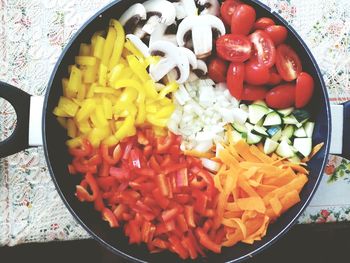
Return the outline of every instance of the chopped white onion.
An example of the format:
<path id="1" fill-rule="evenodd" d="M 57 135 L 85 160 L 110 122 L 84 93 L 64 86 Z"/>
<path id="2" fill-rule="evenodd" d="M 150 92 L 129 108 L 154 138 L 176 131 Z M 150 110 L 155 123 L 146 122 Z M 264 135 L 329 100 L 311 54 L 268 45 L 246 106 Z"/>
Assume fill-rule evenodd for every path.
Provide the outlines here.
<path id="1" fill-rule="evenodd" d="M 208 169 L 210 171 L 214 172 L 218 172 L 220 168 L 220 164 L 219 163 L 209 159 L 205 158 L 201 158 L 202 163 L 204 167 Z"/>

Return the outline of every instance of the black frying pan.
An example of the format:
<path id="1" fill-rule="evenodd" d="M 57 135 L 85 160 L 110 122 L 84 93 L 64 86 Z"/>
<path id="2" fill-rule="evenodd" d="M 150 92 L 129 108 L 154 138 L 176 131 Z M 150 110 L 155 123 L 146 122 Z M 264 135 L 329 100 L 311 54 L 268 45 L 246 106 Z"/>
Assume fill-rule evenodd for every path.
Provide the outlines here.
<path id="1" fill-rule="evenodd" d="M 82 226 L 99 242 L 113 252 L 130 260 L 142 262 L 180 262 L 179 258 L 174 254 L 167 252 L 159 254 L 150 254 L 145 245 L 129 245 L 128 240 L 123 234 L 121 229 L 111 229 L 108 224 L 102 221 L 99 213 L 89 204 L 80 202 L 74 197 L 75 187 L 80 182 L 78 177 L 70 176 L 66 166 L 72 161 L 65 145 L 67 139 L 66 132 L 58 123 L 52 112 L 62 94 L 61 79 L 67 76 L 68 65 L 74 64 L 74 57 L 78 53 L 80 43 L 89 41 L 95 32 L 106 29 L 111 18 L 117 18 L 131 5 L 137 2 L 133 0 L 116 0 L 98 12 L 79 30 L 68 44 L 58 61 L 49 82 L 43 107 L 42 128 L 43 143 L 47 162 L 52 178 L 61 197 L 69 210 Z M 262 241 L 256 242 L 252 245 L 240 244 L 230 248 L 224 248 L 221 254 L 213 254 L 209 253 L 207 259 L 200 259 L 196 261 L 219 262 L 236 262 L 252 256 L 270 245 L 290 229 L 309 202 L 320 180 L 327 158 L 330 144 L 331 122 L 330 106 L 326 89 L 321 73 L 310 51 L 297 33 L 275 12 L 271 13 L 270 8 L 255 0 L 245 1 L 257 10 L 257 17 L 267 16 L 273 19 L 279 24 L 285 25 L 289 30 L 288 44 L 292 45 L 302 59 L 304 70 L 314 76 L 316 89 L 313 99 L 309 108 L 316 122 L 313 144 L 324 142 L 325 146 L 309 163 L 310 174 L 309 181 L 301 193 L 301 202 L 288 211 L 269 227 L 267 234 Z M 0 82 L 0 97 L 6 99 L 14 106 L 17 116 L 17 126 L 11 137 L 5 141 L 0 143 L 0 157 L 4 157 L 29 147 L 28 141 L 29 113 L 31 96 L 15 87 Z"/>

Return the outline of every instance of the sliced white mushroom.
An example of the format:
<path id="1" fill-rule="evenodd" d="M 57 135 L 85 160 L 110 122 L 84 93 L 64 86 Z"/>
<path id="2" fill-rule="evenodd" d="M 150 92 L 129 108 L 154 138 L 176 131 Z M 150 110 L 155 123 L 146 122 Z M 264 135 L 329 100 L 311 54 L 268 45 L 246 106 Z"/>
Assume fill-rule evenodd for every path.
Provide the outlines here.
<path id="1" fill-rule="evenodd" d="M 187 16 L 196 15 L 197 13 L 197 8 L 194 0 L 176 0 L 178 1 L 174 1 L 173 4 L 175 6 L 176 12 L 176 17 L 178 20 L 182 20 L 183 19 Z"/>
<path id="2" fill-rule="evenodd" d="M 180 50 L 185 54 L 188 59 L 190 66 L 191 64 L 192 69 L 197 69 L 198 66 L 196 57 L 194 53 L 189 49 L 184 47 L 179 47 Z"/>
<path id="3" fill-rule="evenodd" d="M 210 14 L 215 16 L 219 16 L 220 12 L 220 5 L 218 1 L 216 0 L 196 0 L 198 6 L 200 11 L 200 15 Z"/>
<path id="4" fill-rule="evenodd" d="M 163 40 L 171 42 L 177 45 L 176 35 L 174 34 L 166 34 L 166 29 L 167 31 L 168 26 L 164 24 L 158 24 L 150 36 L 150 44 L 160 40 Z"/>
<path id="5" fill-rule="evenodd" d="M 149 18 L 147 22 L 143 27 L 143 31 L 144 31 L 149 34 L 152 34 L 155 29 L 157 25 L 162 24 L 168 25 L 168 26 L 174 23 L 176 18 L 176 11 L 174 6 L 171 2 L 164 0 L 149 0 L 145 2 L 144 1 L 143 5 Z"/>
<path id="6" fill-rule="evenodd" d="M 146 58 L 150 56 L 149 48 L 144 43 L 140 38 L 135 35 L 131 34 L 127 34 L 129 35 L 126 35 L 126 39 L 128 39 L 143 55 Z"/>
<path id="7" fill-rule="evenodd" d="M 221 35 L 225 35 L 225 27 L 222 21 L 217 17 L 212 15 L 206 14 L 208 15 L 194 16 L 189 16 L 184 19 L 180 24 L 178 28 L 177 35 L 177 41 L 179 46 L 184 46 L 185 42 L 184 37 L 187 32 L 192 31 L 192 39 L 194 52 L 198 58 L 203 58 L 208 57 L 211 53 L 212 49 L 213 37 L 213 30 L 215 30 Z"/>
<path id="8" fill-rule="evenodd" d="M 188 58 L 186 54 L 178 47 L 174 44 L 170 42 L 160 40 L 162 41 L 153 42 L 150 46 L 150 53 L 153 55 L 158 55 L 162 57 L 158 63 L 150 66 L 150 74 L 154 81 L 158 82 L 171 71 L 174 69 L 178 69 L 178 75 L 176 81 L 181 84 L 185 82 L 189 78 L 190 67 Z"/>
<path id="9" fill-rule="evenodd" d="M 142 20 L 146 20 L 147 16 L 146 10 L 144 6 L 140 3 L 136 3 L 127 9 L 119 19 L 120 23 L 124 26 L 126 32 L 129 33 L 134 33 L 135 30 L 137 26 Z"/>
<path id="10" fill-rule="evenodd" d="M 208 71 L 207 64 L 202 60 L 197 60 L 197 67 L 193 69 L 190 73 L 190 75 L 188 81 L 191 82 L 195 81 L 204 76 L 207 75 Z"/>

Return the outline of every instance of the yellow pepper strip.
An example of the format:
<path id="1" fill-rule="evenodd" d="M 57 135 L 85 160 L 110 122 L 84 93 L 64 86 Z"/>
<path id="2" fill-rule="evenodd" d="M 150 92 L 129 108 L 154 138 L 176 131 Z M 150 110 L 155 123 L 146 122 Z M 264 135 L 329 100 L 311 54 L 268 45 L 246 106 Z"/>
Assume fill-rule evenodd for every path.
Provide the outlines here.
<path id="1" fill-rule="evenodd" d="M 125 67 L 123 64 L 119 64 L 115 66 L 111 71 L 108 77 L 109 84 L 110 86 L 113 82 L 114 83 L 121 77 L 122 71 Z"/>
<path id="2" fill-rule="evenodd" d="M 94 54 L 95 46 L 96 48 L 97 37 L 99 36 L 104 37 L 102 36 L 106 33 L 103 31 L 98 31 L 94 33 L 91 39 L 91 53 L 89 54 L 93 55 Z"/>
<path id="3" fill-rule="evenodd" d="M 153 125 L 156 126 L 162 127 L 166 127 L 167 125 L 168 119 L 159 119 L 157 118 L 153 115 L 148 114 L 146 117 L 147 121 Z"/>
<path id="4" fill-rule="evenodd" d="M 159 109 L 159 105 L 155 103 L 151 103 L 153 104 L 147 104 L 146 107 L 146 112 L 149 113 L 153 114 L 157 113 L 158 109 Z"/>
<path id="5" fill-rule="evenodd" d="M 134 117 L 132 116 L 127 116 L 124 121 L 122 125 L 117 131 L 115 134 L 116 139 L 120 140 L 126 137 L 127 137 L 128 132 L 134 127 L 135 121 Z"/>
<path id="6" fill-rule="evenodd" d="M 135 123 L 137 125 L 143 124 L 145 122 L 146 118 L 146 107 L 144 101 L 140 101 L 138 104 L 138 112 L 137 117 Z"/>
<path id="7" fill-rule="evenodd" d="M 77 123 L 78 128 L 81 133 L 86 134 L 92 130 L 90 129 L 92 129 L 88 120 L 85 120 Z"/>
<path id="8" fill-rule="evenodd" d="M 106 97 L 102 97 L 102 107 L 104 111 L 105 118 L 109 120 L 111 120 L 113 118 L 112 107 L 112 102 L 108 99 Z"/>
<path id="9" fill-rule="evenodd" d="M 75 138 L 77 135 L 77 128 L 74 121 L 72 120 L 74 119 L 68 119 L 67 122 L 67 135 L 71 138 Z"/>
<path id="10" fill-rule="evenodd" d="M 79 108 L 79 106 L 74 102 L 70 99 L 64 97 L 60 97 L 58 104 L 58 108 L 65 112 L 66 113 L 71 117 L 74 117 L 76 114 Z M 62 115 L 61 117 L 63 117 Z"/>
<path id="11" fill-rule="evenodd" d="M 156 99 L 158 97 L 158 93 L 155 87 L 155 85 L 153 81 L 154 80 L 148 80 L 144 85 L 144 89 L 147 97 L 151 99 Z"/>
<path id="12" fill-rule="evenodd" d="M 125 45 L 124 43 L 124 48 L 126 48 L 130 53 L 134 55 L 140 59 L 143 59 L 144 57 L 142 53 L 129 41 L 131 40 L 126 40 Z"/>
<path id="13" fill-rule="evenodd" d="M 126 87 L 122 93 L 119 99 L 120 102 L 127 102 L 131 103 L 137 99 L 138 95 L 138 94 L 137 90 L 131 87 Z"/>
<path id="14" fill-rule="evenodd" d="M 120 96 L 120 92 L 119 91 L 109 87 L 98 86 L 94 86 L 93 90 L 95 94 L 113 94 L 118 96 L 119 94 Z"/>
<path id="15" fill-rule="evenodd" d="M 117 80 L 119 81 L 115 82 L 113 87 L 116 89 L 124 88 L 126 87 L 130 87 L 136 89 L 139 93 L 139 97 L 141 93 L 142 94 L 144 98 L 145 95 L 144 90 L 140 82 L 137 81 L 132 79 L 124 79 L 120 80 Z"/>
<path id="16" fill-rule="evenodd" d="M 86 99 L 79 110 L 76 115 L 76 119 L 78 123 L 88 119 L 90 115 L 95 109 L 96 108 L 95 101 L 92 99 Z"/>
<path id="17" fill-rule="evenodd" d="M 116 31 L 116 39 L 114 45 L 113 52 L 111 56 L 111 58 L 109 62 L 108 67 L 110 70 L 115 67 L 118 63 L 121 57 L 125 40 L 125 32 L 123 27 L 118 20 L 111 19 L 110 24 L 110 26 L 113 26 Z"/>
<path id="18" fill-rule="evenodd" d="M 89 132 L 88 137 L 88 139 L 92 145 L 93 147 L 97 148 L 100 144 L 103 139 L 111 135 L 109 129 L 101 128 L 94 128 Z"/>
<path id="19" fill-rule="evenodd" d="M 67 89 L 69 81 L 68 79 L 64 78 L 62 80 L 62 85 L 63 95 L 64 97 L 68 97 Z"/>
<path id="20" fill-rule="evenodd" d="M 79 65 L 86 66 L 93 66 L 95 65 L 97 60 L 96 59 L 95 57 L 91 56 L 76 56 L 75 59 L 75 63 Z"/>
<path id="21" fill-rule="evenodd" d="M 66 141 L 66 145 L 70 148 L 74 148 L 78 147 L 82 145 L 82 137 L 77 137 Z"/>
<path id="22" fill-rule="evenodd" d="M 108 69 L 106 65 L 105 67 L 105 65 L 101 63 L 99 69 L 99 81 L 98 81 L 100 85 L 105 86 L 107 86 L 107 77 Z"/>
<path id="23" fill-rule="evenodd" d="M 137 57 L 133 55 L 130 55 L 126 57 L 131 69 L 134 73 L 142 82 L 146 82 L 151 79 L 146 69 L 140 62 L 137 58 Z"/>
<path id="24" fill-rule="evenodd" d="M 160 91 L 158 98 L 159 96 L 159 99 L 161 99 L 165 98 L 168 94 L 177 90 L 179 86 L 176 82 L 172 82 L 168 84 Z"/>
<path id="25" fill-rule="evenodd" d="M 108 146 L 113 146 L 117 144 L 118 144 L 119 140 L 114 136 L 114 134 L 110 136 L 103 140 L 103 144 L 107 145 Z"/>
<path id="26" fill-rule="evenodd" d="M 93 56 L 99 59 L 102 59 L 103 54 L 103 50 L 105 42 L 105 38 L 104 38 L 101 36 L 97 36 L 96 39 L 96 43 L 94 47 L 94 51 Z"/>
<path id="27" fill-rule="evenodd" d="M 89 44 L 83 43 L 80 46 L 79 52 L 79 56 L 90 56 L 91 52 L 91 46 Z"/>
<path id="28" fill-rule="evenodd" d="M 98 62 L 93 66 L 87 66 L 85 71 L 83 75 L 83 82 L 86 83 L 90 83 L 90 84 L 95 82 L 97 77 Z"/>
<path id="29" fill-rule="evenodd" d="M 77 99 L 80 100 L 81 100 L 85 99 L 86 93 L 87 88 L 85 84 L 81 84 L 78 89 L 77 95 Z"/>
<path id="30" fill-rule="evenodd" d="M 67 88 L 67 97 L 71 98 L 75 97 L 76 94 L 78 90 L 78 88 L 81 84 L 82 80 L 82 73 L 80 69 L 79 69 L 75 66 L 73 66 L 71 70 L 71 72 Z"/>
<path id="31" fill-rule="evenodd" d="M 165 106 L 171 104 L 172 104 L 172 100 L 166 97 L 158 101 L 161 106 Z"/>
<path id="32" fill-rule="evenodd" d="M 58 107 L 55 107 L 53 111 L 53 114 L 58 117 L 72 117 L 64 111 Z"/>
<path id="33" fill-rule="evenodd" d="M 163 107 L 159 109 L 159 111 L 153 115 L 157 118 L 166 118 L 170 116 L 174 111 L 175 110 L 175 106 L 174 104 L 170 104 L 168 105 Z"/>
<path id="34" fill-rule="evenodd" d="M 107 68 L 108 70 L 108 65 L 110 57 L 111 57 L 116 39 L 117 33 L 114 27 L 113 26 L 109 26 L 109 27 L 105 43 L 104 44 L 102 59 L 101 60 L 101 64 L 105 65 Z"/>
<path id="35" fill-rule="evenodd" d="M 63 117 L 58 117 L 56 118 L 59 123 L 62 127 L 66 129 L 67 127 L 67 119 Z"/>

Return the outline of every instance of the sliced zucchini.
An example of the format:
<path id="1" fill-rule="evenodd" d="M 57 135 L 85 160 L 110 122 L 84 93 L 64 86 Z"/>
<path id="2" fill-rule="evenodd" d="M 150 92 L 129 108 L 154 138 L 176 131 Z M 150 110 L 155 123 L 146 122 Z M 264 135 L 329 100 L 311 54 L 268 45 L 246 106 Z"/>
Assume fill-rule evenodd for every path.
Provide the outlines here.
<path id="1" fill-rule="evenodd" d="M 278 110 L 278 113 L 285 117 L 289 115 L 293 112 L 294 108 L 292 107 L 288 108 L 282 110 Z"/>
<path id="2" fill-rule="evenodd" d="M 285 126 L 285 127 L 282 132 L 282 137 L 290 139 L 293 136 L 294 132 L 294 126 L 292 125 L 289 125 Z"/>
<path id="3" fill-rule="evenodd" d="M 281 126 L 274 126 L 270 127 L 267 131 L 267 132 L 270 137 L 272 137 L 281 130 Z"/>
<path id="4" fill-rule="evenodd" d="M 266 138 L 264 145 L 264 153 L 266 154 L 270 154 L 274 152 L 277 148 L 280 145 L 277 142 L 272 140 L 268 138 Z"/>
<path id="5" fill-rule="evenodd" d="M 255 125 L 251 132 L 254 134 L 266 137 L 268 136 L 268 133 L 266 132 L 266 128 Z"/>
<path id="6" fill-rule="evenodd" d="M 287 160 L 289 160 L 289 161 L 293 163 L 298 163 L 296 164 L 301 163 L 301 159 L 296 155 L 295 155 Z"/>
<path id="7" fill-rule="evenodd" d="M 294 131 L 294 137 L 303 138 L 307 137 L 307 135 L 305 129 L 302 127 L 299 128 Z"/>
<path id="8" fill-rule="evenodd" d="M 256 124 L 268 113 L 269 109 L 263 106 L 257 104 L 253 104 L 249 106 L 249 120 L 252 124 Z"/>
<path id="9" fill-rule="evenodd" d="M 260 119 L 256 124 L 256 126 L 258 126 L 262 127 L 264 122 L 264 118 Z"/>
<path id="10" fill-rule="evenodd" d="M 272 112 L 267 115 L 263 124 L 263 126 L 273 126 L 280 125 L 282 124 L 282 120 L 280 116 L 277 112 L 274 111 Z"/>
<path id="11" fill-rule="evenodd" d="M 275 133 L 277 134 L 275 134 L 271 137 L 271 141 L 272 140 L 276 142 L 278 142 L 282 136 L 282 129 L 280 129 Z"/>
<path id="12" fill-rule="evenodd" d="M 294 143 L 293 145 L 299 153 L 300 153 L 305 157 L 309 156 L 312 150 L 312 139 L 310 138 L 296 138 L 294 139 Z"/>
<path id="13" fill-rule="evenodd" d="M 292 112 L 292 114 L 299 123 L 304 123 L 310 118 L 310 114 L 306 110 L 302 110 L 298 109 Z"/>
<path id="14" fill-rule="evenodd" d="M 258 101 L 254 101 L 252 104 L 263 106 L 267 108 L 268 108 L 266 103 L 265 102 L 261 100 L 256 100 Z"/>
<path id="15" fill-rule="evenodd" d="M 290 158 L 294 156 L 295 155 L 294 152 L 290 146 L 287 142 L 286 140 L 282 140 L 282 141 L 277 148 L 276 153 L 282 157 L 286 158 Z"/>
<path id="16" fill-rule="evenodd" d="M 292 115 L 288 116 L 283 118 L 284 125 L 285 124 L 297 125 L 299 123 L 297 119 Z"/>
<path id="17" fill-rule="evenodd" d="M 280 142 L 284 141 L 288 143 L 290 145 L 292 145 L 292 143 L 291 139 L 286 137 L 282 135 L 280 139 L 279 140 Z"/>
<path id="18" fill-rule="evenodd" d="M 247 131 L 247 130 L 246 126 L 241 124 L 237 122 L 233 122 L 235 123 L 232 123 L 233 128 L 240 133 L 246 133 Z"/>
<path id="19" fill-rule="evenodd" d="M 253 129 L 254 127 L 255 126 L 248 122 L 246 123 L 245 124 L 247 131 L 247 132 L 251 132 Z"/>
<path id="20" fill-rule="evenodd" d="M 244 139 L 242 135 L 243 133 L 242 134 L 235 130 L 233 130 L 232 133 L 232 139 L 234 143 L 235 143 L 241 140 L 242 139 Z"/>
<path id="21" fill-rule="evenodd" d="M 250 132 L 248 132 L 247 135 L 247 143 L 250 144 L 256 144 L 260 142 L 262 140 L 262 136 L 256 135 Z"/>
<path id="22" fill-rule="evenodd" d="M 312 138 L 313 133 L 315 125 L 315 123 L 313 122 L 307 122 L 306 124 L 305 122 L 304 129 L 308 138 Z"/>

